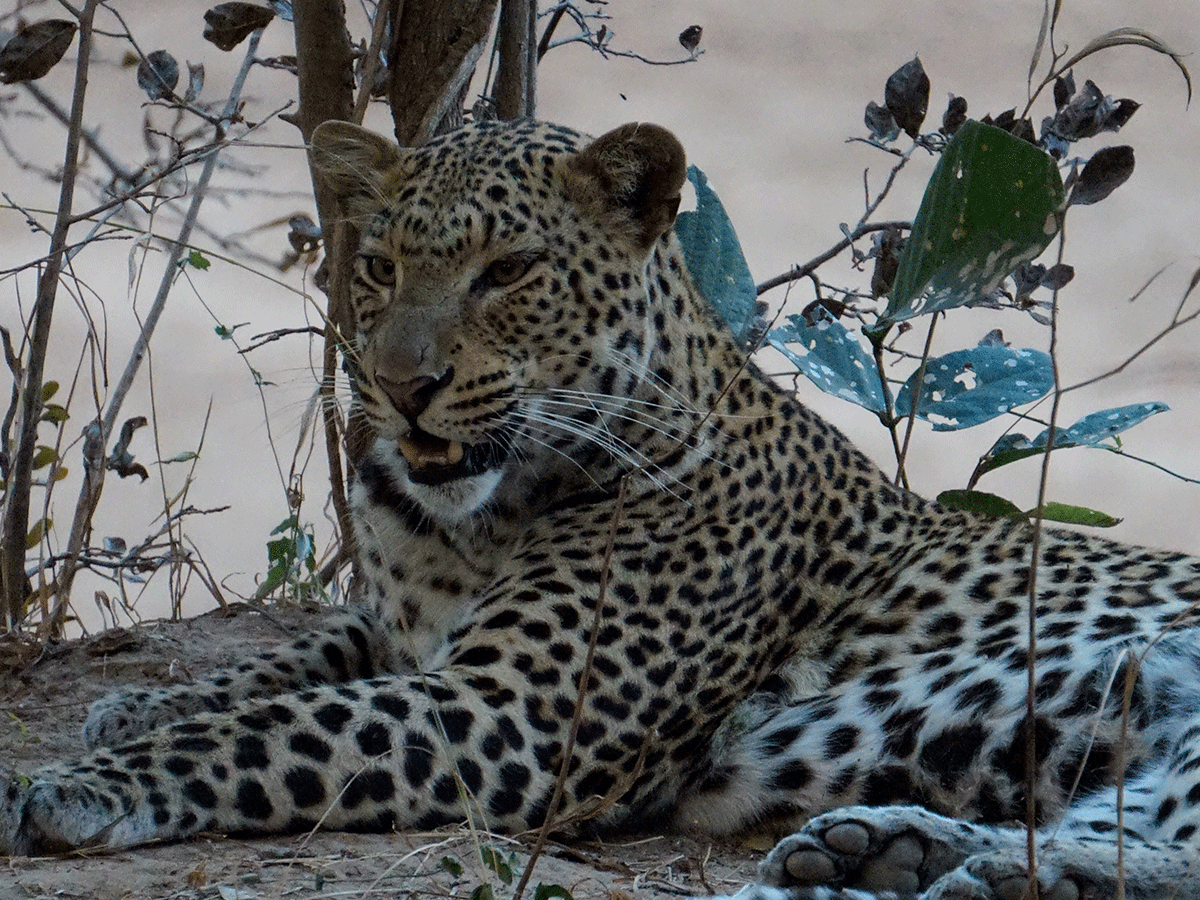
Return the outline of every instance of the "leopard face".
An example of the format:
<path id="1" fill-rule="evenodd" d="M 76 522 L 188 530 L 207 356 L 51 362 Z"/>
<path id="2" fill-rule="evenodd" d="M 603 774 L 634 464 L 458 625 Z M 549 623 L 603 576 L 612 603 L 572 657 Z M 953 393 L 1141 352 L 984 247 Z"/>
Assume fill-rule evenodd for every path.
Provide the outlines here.
<path id="1" fill-rule="evenodd" d="M 460 135 L 405 151 L 369 132 L 339 123 L 324 126 L 315 138 L 317 164 L 337 186 L 350 219 L 362 232 L 350 291 L 356 329 L 353 354 L 359 402 L 375 434 L 398 449 L 396 484 L 434 518 L 446 524 L 470 516 L 507 487 L 529 482 L 521 474 L 562 471 L 568 481 L 599 452 L 620 453 L 622 448 L 606 436 L 606 421 L 626 414 L 646 376 L 651 352 L 660 336 L 647 309 L 646 264 L 653 246 L 673 220 L 684 175 L 683 151 L 669 132 L 655 126 L 627 126 L 593 143 L 568 129 L 532 123 L 514 128 L 480 123 L 465 143 Z"/>

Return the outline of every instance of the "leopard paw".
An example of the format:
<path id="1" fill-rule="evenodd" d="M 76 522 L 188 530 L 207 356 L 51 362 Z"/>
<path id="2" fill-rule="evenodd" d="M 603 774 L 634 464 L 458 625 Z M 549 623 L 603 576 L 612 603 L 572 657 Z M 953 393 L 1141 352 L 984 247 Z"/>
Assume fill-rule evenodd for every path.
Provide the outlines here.
<path id="1" fill-rule="evenodd" d="M 12 774 L 8 780 L 0 806 L 0 856 L 30 856 L 40 854 L 63 852 L 70 849 L 109 844 L 128 816 L 123 804 L 96 793 L 84 785 L 57 785 L 47 780 Z"/>
<path id="2" fill-rule="evenodd" d="M 993 845 L 987 830 L 948 819 L 916 807 L 849 807 L 816 817 L 801 831 L 781 841 L 762 864 L 759 875 L 765 883 L 783 887 L 822 885 L 910 895 L 923 891 L 977 850 L 988 849 Z"/>
<path id="3" fill-rule="evenodd" d="M 997 853 L 980 854 L 967 859 L 962 866 L 938 880 L 926 894 L 924 900 L 1021 900 L 1030 896 L 1028 871 L 1024 854 L 1010 850 Z M 1037 896 L 1042 900 L 1079 900 L 1084 894 L 1078 881 L 1051 864 L 1039 868 Z M 1085 896 L 1113 896 L 1107 891 L 1101 894 L 1089 893 Z"/>

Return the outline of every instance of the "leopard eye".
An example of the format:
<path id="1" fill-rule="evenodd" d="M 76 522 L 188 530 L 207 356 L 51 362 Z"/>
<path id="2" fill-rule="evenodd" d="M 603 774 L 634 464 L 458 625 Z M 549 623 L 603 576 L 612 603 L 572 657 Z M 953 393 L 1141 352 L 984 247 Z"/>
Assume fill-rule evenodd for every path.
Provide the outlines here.
<path id="1" fill-rule="evenodd" d="M 532 266 L 534 261 L 523 254 L 516 254 L 503 257 L 491 263 L 484 272 L 484 280 L 487 285 L 493 287 L 503 287 L 513 284 L 526 274 Z"/>
<path id="2" fill-rule="evenodd" d="M 381 256 L 367 256 L 366 261 L 366 275 L 377 284 L 386 286 L 396 284 L 396 265 L 392 260 Z"/>

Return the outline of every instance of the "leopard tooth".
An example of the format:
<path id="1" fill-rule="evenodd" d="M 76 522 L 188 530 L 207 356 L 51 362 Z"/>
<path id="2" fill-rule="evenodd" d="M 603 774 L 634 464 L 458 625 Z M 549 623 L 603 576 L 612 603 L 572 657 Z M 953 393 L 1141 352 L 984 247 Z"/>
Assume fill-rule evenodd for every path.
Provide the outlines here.
<path id="1" fill-rule="evenodd" d="M 465 457 L 465 448 L 462 443 L 453 441 L 446 442 L 445 449 L 432 451 L 426 446 L 413 440 L 407 436 L 403 436 L 398 439 L 399 450 L 411 467 L 422 468 L 429 466 L 445 466 L 457 464 Z"/>
<path id="2" fill-rule="evenodd" d="M 403 436 L 398 439 L 398 446 L 401 453 L 410 466 L 419 467 L 421 454 L 416 443 L 407 436 Z"/>

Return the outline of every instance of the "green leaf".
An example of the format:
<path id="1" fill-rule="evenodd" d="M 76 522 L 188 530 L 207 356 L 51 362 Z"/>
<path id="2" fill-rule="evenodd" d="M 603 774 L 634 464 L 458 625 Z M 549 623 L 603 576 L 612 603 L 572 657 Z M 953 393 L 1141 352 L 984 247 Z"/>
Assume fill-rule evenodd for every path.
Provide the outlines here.
<path id="1" fill-rule="evenodd" d="M 514 878 L 513 868 L 509 861 L 506 861 L 502 854 L 490 845 L 482 845 L 480 849 L 481 857 L 484 864 L 496 874 L 500 881 L 507 885 L 511 884 Z"/>
<path id="2" fill-rule="evenodd" d="M 190 251 L 186 261 L 187 264 L 201 271 L 206 270 L 211 267 L 211 261 L 204 256 L 200 251 L 194 249 Z"/>
<path id="3" fill-rule="evenodd" d="M 1023 511 L 1010 501 L 995 494 L 972 490 L 948 490 L 937 495 L 937 502 L 944 507 L 998 518 L 1021 519 L 1032 519 L 1038 510 Z M 1123 520 L 1096 510 L 1049 501 L 1043 508 L 1042 516 L 1045 521 L 1095 527 L 1113 527 Z"/>
<path id="4" fill-rule="evenodd" d="M 1119 524 L 1122 520 L 1097 510 L 1054 502 L 1049 502 L 1043 507 L 1042 516 L 1044 520 L 1076 525 L 1106 528 Z M 1030 517 L 1036 514 L 1035 510 L 1029 513 Z"/>
<path id="5" fill-rule="evenodd" d="M 52 526 L 53 522 L 48 518 L 42 518 L 35 522 L 33 526 L 27 535 L 26 542 L 26 550 L 31 550 L 38 546 L 42 539 Z"/>
<path id="6" fill-rule="evenodd" d="M 968 119 L 947 146 L 929 182 L 910 235 L 902 253 L 888 308 L 880 323 L 881 328 L 923 314 L 962 306 L 979 300 L 994 291 L 1008 274 L 1024 263 L 1038 257 L 1058 231 L 1058 215 L 1064 204 L 1063 186 L 1054 160 L 1042 150 L 997 128 Z"/>
<path id="7" fill-rule="evenodd" d="M 723 206 L 702 172 L 694 166 L 689 166 L 687 176 L 696 190 L 696 210 L 680 213 L 674 225 L 675 234 L 680 243 L 689 272 L 700 291 L 741 342 L 746 340 L 755 316 L 757 292 L 734 228 Z"/>
<path id="8" fill-rule="evenodd" d="M 270 532 L 273 535 L 281 533 L 298 528 L 298 518 L 293 515 L 284 520 Z"/>
<path id="9" fill-rule="evenodd" d="M 160 461 L 164 464 L 187 462 L 198 459 L 199 458 L 199 454 L 193 451 L 184 451 L 170 458 Z"/>
<path id="10" fill-rule="evenodd" d="M 56 404 L 48 404 L 43 407 L 42 416 L 42 420 L 56 424 L 61 424 L 69 419 L 68 411 L 63 406 Z"/>
<path id="11" fill-rule="evenodd" d="M 494 892 L 490 884 L 480 884 L 473 889 L 469 896 L 470 900 L 494 900 Z"/>
<path id="12" fill-rule="evenodd" d="M 455 877 L 460 877 L 464 871 L 463 865 L 456 859 L 450 856 L 443 856 L 439 864 L 440 868 Z"/>
<path id="13" fill-rule="evenodd" d="M 999 518 L 1023 519 L 1027 516 L 1022 510 L 1010 501 L 997 495 L 985 492 L 970 490 L 950 490 L 940 493 L 936 498 L 938 503 L 947 508 Z"/>
<path id="14" fill-rule="evenodd" d="M 59 388 L 59 383 L 55 381 L 50 381 L 43 384 L 42 388 L 41 399 L 43 403 L 48 402 L 57 392 Z"/>
<path id="15" fill-rule="evenodd" d="M 539 883 L 535 889 L 534 894 L 534 900 L 570 900 L 574 900 L 573 895 L 565 888 L 557 884 L 547 885 Z"/>
<path id="16" fill-rule="evenodd" d="M 261 599 L 267 596 L 276 588 L 283 584 L 287 575 L 287 567 L 274 567 L 269 570 L 255 592 L 255 599 Z"/>
<path id="17" fill-rule="evenodd" d="M 37 449 L 33 458 L 32 465 L 33 469 L 36 470 L 43 468 L 53 463 L 59 458 L 55 448 L 43 446 Z"/>

